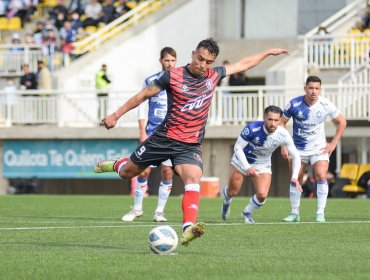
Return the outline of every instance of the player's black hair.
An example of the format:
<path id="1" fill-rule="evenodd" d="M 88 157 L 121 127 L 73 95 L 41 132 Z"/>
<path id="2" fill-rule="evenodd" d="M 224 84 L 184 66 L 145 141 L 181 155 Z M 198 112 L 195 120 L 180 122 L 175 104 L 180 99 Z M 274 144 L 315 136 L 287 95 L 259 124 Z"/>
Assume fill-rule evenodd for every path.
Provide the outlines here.
<path id="1" fill-rule="evenodd" d="M 315 76 L 309 76 L 306 80 L 306 85 L 307 85 L 311 82 L 316 82 L 320 83 L 321 86 L 321 79 L 319 77 Z"/>
<path id="2" fill-rule="evenodd" d="M 219 53 L 219 46 L 218 46 L 216 41 L 212 38 L 207 38 L 209 39 L 202 40 L 198 45 L 196 49 L 204 48 L 205 49 L 211 54 L 216 56 L 217 57 Z"/>
<path id="3" fill-rule="evenodd" d="M 277 106 L 271 105 L 267 107 L 266 107 L 264 111 L 264 114 L 265 116 L 270 112 L 279 114 L 281 117 L 283 114 L 283 112 L 281 108 Z"/>
<path id="4" fill-rule="evenodd" d="M 166 54 L 168 54 L 176 58 L 177 58 L 177 56 L 176 52 L 173 48 L 169 47 L 164 47 L 160 52 L 160 59 L 163 59 Z"/>

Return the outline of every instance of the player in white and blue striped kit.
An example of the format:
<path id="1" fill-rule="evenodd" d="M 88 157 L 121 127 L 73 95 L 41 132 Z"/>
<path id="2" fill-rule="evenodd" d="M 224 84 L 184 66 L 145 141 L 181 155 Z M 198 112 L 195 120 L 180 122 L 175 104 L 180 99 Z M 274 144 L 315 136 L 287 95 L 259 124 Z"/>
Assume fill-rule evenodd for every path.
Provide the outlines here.
<path id="1" fill-rule="evenodd" d="M 163 121 L 167 112 L 167 92 L 164 90 L 144 102 L 138 107 L 138 118 L 140 139 L 140 143 L 144 142 L 148 137 L 152 135 L 157 128 Z M 164 215 L 164 208 L 172 188 L 173 171 L 171 161 L 168 159 L 162 163 L 161 176 L 162 180 L 161 180 L 158 193 L 158 202 L 153 219 L 157 222 L 162 222 L 167 221 Z M 130 222 L 143 215 L 143 209 L 142 205 L 144 196 L 148 188 L 148 178 L 151 171 L 150 167 L 138 175 L 134 198 L 134 206 L 132 210 L 122 217 L 122 220 L 126 222 Z M 176 66 L 176 54 L 175 50 L 169 47 L 164 47 L 160 53 L 160 62 L 162 66 L 162 71 L 155 74 L 145 79 L 144 86 L 145 87 L 162 76 L 163 72 Z"/>
<path id="2" fill-rule="evenodd" d="M 283 127 L 292 117 L 293 121 L 293 138 L 295 145 L 300 153 L 302 164 L 299 176 L 300 183 L 302 181 L 305 170 L 308 164 L 312 165 L 314 171 L 317 184 L 317 194 L 318 204 L 316 218 L 316 222 L 325 222 L 324 210 L 325 210 L 328 193 L 328 186 L 327 179 L 329 163 L 329 156 L 335 150 L 336 146 L 344 132 L 346 125 L 345 117 L 340 113 L 336 106 L 325 98 L 320 96 L 321 88 L 321 79 L 315 76 L 309 76 L 304 87 L 305 95 L 293 98 L 285 108 L 282 123 Z M 290 190 L 291 214 L 282 220 L 288 222 L 300 222 L 299 210 L 301 193 L 291 186 Z M 336 132 L 331 142 L 327 144 L 325 133 L 325 122 L 328 117 L 332 118 L 337 127 Z M 289 159 L 286 149 L 282 147 L 282 155 L 284 159 Z"/>
<path id="3" fill-rule="evenodd" d="M 257 209 L 264 205 L 271 185 L 271 157 L 274 151 L 281 145 L 286 145 L 290 155 L 293 160 L 293 170 L 291 182 L 297 189 L 297 191 L 302 191 L 298 178 L 301 162 L 299 154 L 288 131 L 280 125 L 283 112 L 279 107 L 273 106 L 268 106 L 264 112 L 264 120 L 250 123 L 243 130 L 238 138 L 234 147 L 234 153 L 231 160 L 231 174 L 229 180 L 229 184 L 222 190 L 223 202 L 221 210 L 221 216 L 225 221 L 230 212 L 230 205 L 233 197 L 238 194 L 243 184 L 244 176 L 251 176 L 255 191 L 255 195 L 251 197 L 250 201 L 242 213 L 245 223 L 250 224 L 255 224 L 251 214 Z"/>

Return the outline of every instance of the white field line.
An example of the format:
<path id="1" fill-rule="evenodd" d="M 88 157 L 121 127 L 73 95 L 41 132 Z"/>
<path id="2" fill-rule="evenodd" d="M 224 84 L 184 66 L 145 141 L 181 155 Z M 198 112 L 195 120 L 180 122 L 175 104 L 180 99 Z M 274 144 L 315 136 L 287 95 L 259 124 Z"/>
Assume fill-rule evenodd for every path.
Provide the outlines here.
<path id="1" fill-rule="evenodd" d="M 24 227 L 12 227 L 0 228 L 0 231 L 33 230 L 43 230 L 66 229 L 78 229 L 99 228 L 131 228 L 148 227 L 152 227 L 159 224 L 153 222 L 149 224 L 147 223 L 140 223 L 136 222 L 131 224 L 121 222 L 121 225 L 97 225 L 75 226 L 46 226 Z M 239 226 L 243 225 L 248 226 L 271 225 L 293 225 L 295 226 L 303 224 L 324 224 L 322 225 L 329 224 L 370 224 L 370 221 L 329 221 L 324 223 L 310 222 L 298 222 L 293 223 L 283 222 L 273 222 L 257 223 L 253 225 L 246 225 L 243 223 L 206 223 L 207 227 L 218 226 Z M 180 227 L 182 225 L 179 223 L 171 223 L 170 226 L 176 227 Z"/>

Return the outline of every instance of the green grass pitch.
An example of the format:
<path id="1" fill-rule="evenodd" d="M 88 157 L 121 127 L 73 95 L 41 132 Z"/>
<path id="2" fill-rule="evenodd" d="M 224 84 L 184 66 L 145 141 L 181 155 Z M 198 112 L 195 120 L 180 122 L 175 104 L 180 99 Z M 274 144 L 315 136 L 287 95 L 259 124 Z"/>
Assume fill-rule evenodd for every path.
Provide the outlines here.
<path id="1" fill-rule="evenodd" d="M 280 221 L 289 213 L 290 207 L 288 198 L 269 198 L 265 206 L 254 214 L 255 225 L 245 225 L 240 215 L 249 198 L 238 197 L 233 201 L 230 218 L 224 222 L 220 217 L 221 199 L 201 199 L 199 219 L 208 225 L 204 236 L 187 247 L 178 246 L 176 255 L 162 256 L 152 254 L 148 248 L 147 237 L 150 230 L 156 225 L 152 220 L 157 198 L 153 196 L 144 200 L 144 216 L 131 223 L 123 223 L 120 219 L 130 208 L 134 200 L 127 196 L 47 196 L 41 195 L 29 196 L 0 196 L 0 279 L 185 279 L 189 280 L 204 279 L 370 279 L 370 199 L 329 199 L 326 212 L 327 223 L 321 224 L 315 223 L 316 199 L 303 199 L 301 205 L 301 223 L 289 224 Z M 170 197 L 166 210 L 168 222 L 180 236 L 182 214 L 180 197 Z"/>

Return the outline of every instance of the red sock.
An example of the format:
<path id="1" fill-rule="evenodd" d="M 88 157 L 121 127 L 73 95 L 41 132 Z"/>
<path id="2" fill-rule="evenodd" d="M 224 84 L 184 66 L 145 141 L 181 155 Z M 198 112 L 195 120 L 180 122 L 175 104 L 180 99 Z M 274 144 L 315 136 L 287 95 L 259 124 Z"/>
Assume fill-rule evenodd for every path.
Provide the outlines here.
<path id="1" fill-rule="evenodd" d="M 185 191 L 182 202 L 183 218 L 183 224 L 188 223 L 190 223 L 195 224 L 197 219 L 199 202 L 200 198 L 200 194 L 199 191 Z"/>
<path id="2" fill-rule="evenodd" d="M 114 167 L 115 172 L 119 173 L 119 170 L 121 166 L 126 164 L 128 160 L 128 158 L 119 158 L 121 159 L 117 159 L 114 164 L 113 169 Z"/>

